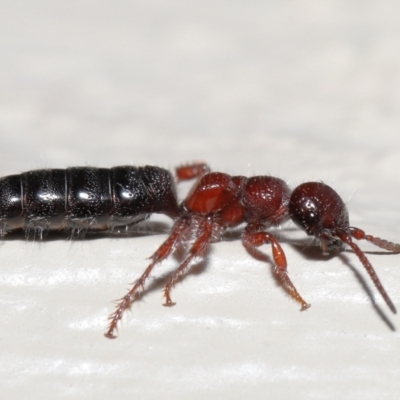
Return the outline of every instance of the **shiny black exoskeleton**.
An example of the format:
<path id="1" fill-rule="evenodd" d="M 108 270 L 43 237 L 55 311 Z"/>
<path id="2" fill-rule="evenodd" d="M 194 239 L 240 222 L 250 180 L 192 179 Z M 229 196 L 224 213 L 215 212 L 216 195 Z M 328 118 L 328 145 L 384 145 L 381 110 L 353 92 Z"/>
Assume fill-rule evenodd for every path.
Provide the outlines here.
<path id="1" fill-rule="evenodd" d="M 110 230 L 116 227 L 128 226 L 144 220 L 152 213 L 163 213 L 173 218 L 179 214 L 174 181 L 170 172 L 162 168 L 151 166 L 140 167 L 126 166 L 118 166 L 110 169 L 90 167 L 76 167 L 64 169 L 41 169 L 0 178 L 0 236 L 17 229 L 33 230 L 41 236 L 43 231 L 69 229 L 75 232 L 90 230 Z"/>

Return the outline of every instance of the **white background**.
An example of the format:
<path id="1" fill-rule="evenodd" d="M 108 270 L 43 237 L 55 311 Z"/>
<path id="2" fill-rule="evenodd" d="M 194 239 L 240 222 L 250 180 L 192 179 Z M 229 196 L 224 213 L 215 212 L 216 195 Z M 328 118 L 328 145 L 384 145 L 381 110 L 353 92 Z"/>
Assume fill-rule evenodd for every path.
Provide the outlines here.
<path id="1" fill-rule="evenodd" d="M 304 181 L 322 180 L 335 188 L 348 205 L 352 224 L 388 240 L 400 241 L 400 112 L 400 6 L 398 1 L 166 1 L 25 1 L 0 1 L 0 174 L 5 175 L 43 167 L 138 165 L 152 164 L 168 168 L 194 160 L 206 160 L 215 170 L 244 175 L 271 174 L 286 180 L 293 187 Z M 114 309 L 111 300 L 121 297 L 146 266 L 148 258 L 166 237 L 166 233 L 130 238 L 109 238 L 71 242 L 65 239 L 34 243 L 12 238 L 1 243 L 0 292 L 0 398 L 131 399 L 269 398 L 280 399 L 397 399 L 400 387 L 399 317 L 391 314 L 351 250 L 334 257 L 323 256 L 318 248 L 308 247 L 310 240 L 290 223 L 277 232 L 288 259 L 290 276 L 312 308 L 303 313 L 273 280 L 270 265 L 251 259 L 237 239 L 215 244 L 206 264 L 193 270 L 171 293 L 177 305 L 169 310 L 161 306 L 163 277 L 177 265 L 173 257 L 155 270 L 150 291 L 126 314 L 117 341 L 103 338 L 107 315 Z M 400 308 L 400 255 L 388 254 L 366 243 L 361 243 L 395 304 Z M 189 186 L 180 187 L 181 197 Z"/>

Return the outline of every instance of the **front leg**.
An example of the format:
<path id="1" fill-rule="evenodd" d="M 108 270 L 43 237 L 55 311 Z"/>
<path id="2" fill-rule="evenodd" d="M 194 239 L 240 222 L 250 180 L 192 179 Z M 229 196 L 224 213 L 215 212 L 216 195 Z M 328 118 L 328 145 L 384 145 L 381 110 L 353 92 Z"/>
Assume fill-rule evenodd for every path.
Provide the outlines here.
<path id="1" fill-rule="evenodd" d="M 266 232 L 258 231 L 253 225 L 248 225 L 243 233 L 242 242 L 247 251 L 254 257 L 257 251 L 256 248 L 264 244 L 271 244 L 272 247 L 273 257 L 275 264 L 274 272 L 279 282 L 290 296 L 301 305 L 301 310 L 304 310 L 310 307 L 310 306 L 301 296 L 290 279 L 287 272 L 287 265 L 285 253 L 274 236 Z"/>

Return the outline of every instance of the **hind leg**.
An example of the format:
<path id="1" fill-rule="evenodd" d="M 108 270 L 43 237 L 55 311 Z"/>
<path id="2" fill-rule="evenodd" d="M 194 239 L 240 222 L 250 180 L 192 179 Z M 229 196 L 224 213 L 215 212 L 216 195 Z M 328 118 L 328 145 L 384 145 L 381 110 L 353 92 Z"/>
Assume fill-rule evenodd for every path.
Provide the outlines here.
<path id="1" fill-rule="evenodd" d="M 176 168 L 176 174 L 177 180 L 178 182 L 186 180 L 188 180 L 196 178 L 200 178 L 204 175 L 210 172 L 210 169 L 208 165 L 202 162 L 197 162 L 199 163 L 194 163 L 182 166 Z"/>
<path id="2" fill-rule="evenodd" d="M 169 236 L 167 239 L 157 250 L 151 257 L 151 262 L 142 275 L 134 284 L 128 292 L 118 303 L 115 311 L 109 317 L 110 322 L 105 336 L 109 338 L 116 338 L 114 332 L 117 328 L 118 323 L 122 316 L 125 310 L 129 308 L 135 297 L 144 287 L 144 285 L 148 277 L 155 265 L 169 256 L 186 232 L 190 224 L 190 219 L 186 218 L 181 218 L 175 223 Z"/>
<path id="3" fill-rule="evenodd" d="M 210 220 L 203 220 L 199 228 L 201 231 L 200 236 L 196 239 L 192 245 L 189 250 L 189 255 L 183 262 L 173 273 L 169 278 L 165 286 L 164 291 L 165 303 L 162 305 L 167 306 L 172 306 L 176 304 L 172 301 L 170 295 L 171 290 L 174 284 L 178 279 L 184 275 L 191 261 L 196 257 L 204 257 L 208 250 L 209 245 L 211 237 L 213 226 L 213 222 L 210 218 Z"/>

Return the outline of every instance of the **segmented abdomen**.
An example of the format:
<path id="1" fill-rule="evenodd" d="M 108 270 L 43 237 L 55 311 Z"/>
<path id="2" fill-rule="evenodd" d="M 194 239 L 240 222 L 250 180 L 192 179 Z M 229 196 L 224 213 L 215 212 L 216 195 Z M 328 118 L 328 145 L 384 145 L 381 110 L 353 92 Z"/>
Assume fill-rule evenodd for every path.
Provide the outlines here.
<path id="1" fill-rule="evenodd" d="M 40 169 L 0 178 L 0 235 L 3 236 L 7 233 L 16 229 L 55 230 L 67 229 L 80 230 L 106 230 L 118 226 L 127 226 L 138 222 L 146 218 L 152 213 L 163 213 L 173 218 L 179 214 L 174 181 L 170 172 L 162 168 L 150 166 L 141 167 L 125 166 L 118 166 L 110 169 L 90 167 L 76 167 L 64 169 Z"/>

